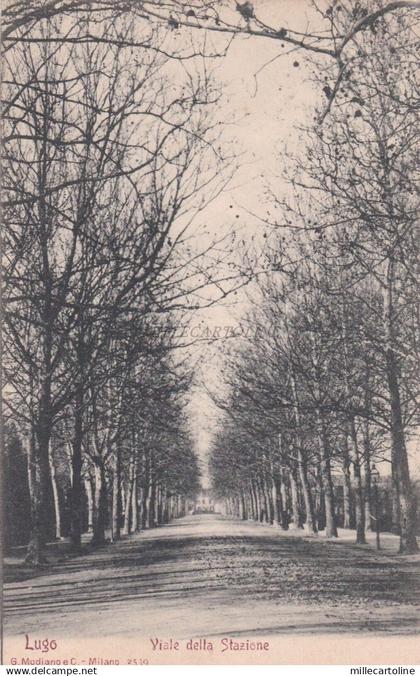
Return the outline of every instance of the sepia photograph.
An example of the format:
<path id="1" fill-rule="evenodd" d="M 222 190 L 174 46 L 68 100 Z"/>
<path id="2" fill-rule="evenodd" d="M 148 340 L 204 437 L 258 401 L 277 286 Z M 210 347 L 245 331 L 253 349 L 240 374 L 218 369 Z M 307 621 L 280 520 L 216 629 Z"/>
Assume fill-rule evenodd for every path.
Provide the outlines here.
<path id="1" fill-rule="evenodd" d="M 419 284 L 420 0 L 3 0 L 1 16 L 1 402 L 2 664 L 17 666 L 16 672 L 78 665 L 78 675 L 102 666 L 193 665 L 355 665 L 350 673 L 364 674 L 364 665 L 396 665 L 400 676 L 420 662 L 420 547 Z"/>

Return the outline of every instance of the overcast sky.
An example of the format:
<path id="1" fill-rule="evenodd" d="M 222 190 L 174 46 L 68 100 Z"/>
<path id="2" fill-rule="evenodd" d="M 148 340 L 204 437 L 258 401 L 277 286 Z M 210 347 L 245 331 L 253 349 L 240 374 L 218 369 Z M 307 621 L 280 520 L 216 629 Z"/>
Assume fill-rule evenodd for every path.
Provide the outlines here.
<path id="1" fill-rule="evenodd" d="M 300 52 L 283 47 L 277 41 L 254 38 L 238 38 L 232 44 L 226 57 L 218 64 L 217 74 L 225 89 L 224 117 L 227 122 L 240 120 L 225 130 L 226 140 L 234 142 L 241 159 L 241 166 L 227 190 L 201 214 L 200 221 L 205 222 L 211 232 L 224 233 L 237 228 L 244 237 L 260 236 L 265 227 L 248 212 L 264 214 L 267 208 L 264 195 L 267 184 L 282 189 L 281 173 L 284 165 L 284 146 L 293 151 L 302 140 L 298 127 L 310 121 L 316 97 L 308 78 L 310 74 Z M 192 426 L 197 443 L 197 451 L 204 461 L 210 444 L 218 413 L 202 389 L 197 386 L 190 409 Z M 240 295 L 201 313 L 196 319 L 212 329 L 218 326 L 236 326 L 246 306 L 245 294 Z M 202 345 L 198 350 L 201 365 L 199 377 L 204 380 L 209 388 L 217 388 L 220 377 L 220 343 L 210 346 Z M 285 26 L 284 8 L 292 6 L 290 2 L 262 0 L 256 3 L 259 16 L 266 12 L 264 19 L 273 25 Z M 293 13 L 288 15 L 288 22 L 303 29 L 307 24 L 307 3 L 294 1 Z"/>

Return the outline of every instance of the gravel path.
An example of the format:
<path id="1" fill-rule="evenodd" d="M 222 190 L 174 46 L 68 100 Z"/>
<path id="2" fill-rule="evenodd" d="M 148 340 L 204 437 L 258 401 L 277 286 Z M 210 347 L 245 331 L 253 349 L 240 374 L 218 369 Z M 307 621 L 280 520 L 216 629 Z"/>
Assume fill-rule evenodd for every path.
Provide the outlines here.
<path id="1" fill-rule="evenodd" d="M 5 584 L 5 637 L 28 633 L 72 637 L 83 636 L 92 638 L 106 635 L 195 637 L 256 635 L 347 633 L 369 633 L 411 635 L 419 633 L 420 579 L 418 563 L 344 543 L 326 541 L 321 538 L 283 537 L 279 529 L 250 522 L 233 521 L 217 515 L 198 515 L 179 519 L 167 526 L 139 534 L 80 557 L 67 559 L 31 577 Z"/>

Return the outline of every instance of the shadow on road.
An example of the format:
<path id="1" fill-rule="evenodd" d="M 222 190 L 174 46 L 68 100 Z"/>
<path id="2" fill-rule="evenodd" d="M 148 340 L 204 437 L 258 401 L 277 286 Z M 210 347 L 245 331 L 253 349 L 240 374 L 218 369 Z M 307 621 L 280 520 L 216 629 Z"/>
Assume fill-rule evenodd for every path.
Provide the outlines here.
<path id="1" fill-rule="evenodd" d="M 64 611 L 75 621 L 74 614 L 101 609 L 101 613 L 112 615 L 115 611 L 129 613 L 170 606 L 198 613 L 204 601 L 207 608 L 226 606 L 239 609 L 252 602 L 257 618 L 259 606 L 267 619 L 267 607 L 273 616 L 265 630 L 276 632 L 306 631 L 310 633 L 341 629 L 345 631 L 378 631 L 412 633 L 419 627 L 416 605 L 420 602 L 419 574 L 417 565 L 355 547 L 339 547 L 328 541 L 281 537 L 280 531 L 252 524 L 201 515 L 179 520 L 165 527 L 137 535 L 82 556 L 65 560 L 37 574 L 36 578 L 10 582 L 5 587 L 5 623 L 17 628 L 24 617 L 39 618 L 47 615 L 50 619 Z M 288 617 L 280 608 L 296 608 L 297 617 Z M 252 629 L 248 624 L 243 631 L 249 634 Z"/>

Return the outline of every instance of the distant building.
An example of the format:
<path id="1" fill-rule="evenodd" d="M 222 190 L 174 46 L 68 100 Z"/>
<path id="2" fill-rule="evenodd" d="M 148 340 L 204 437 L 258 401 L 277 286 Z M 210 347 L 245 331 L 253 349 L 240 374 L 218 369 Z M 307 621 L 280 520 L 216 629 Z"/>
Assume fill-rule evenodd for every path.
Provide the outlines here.
<path id="1" fill-rule="evenodd" d="M 194 513 L 215 513 L 215 503 L 210 491 L 204 488 L 198 495 L 195 501 L 194 506 Z"/>

